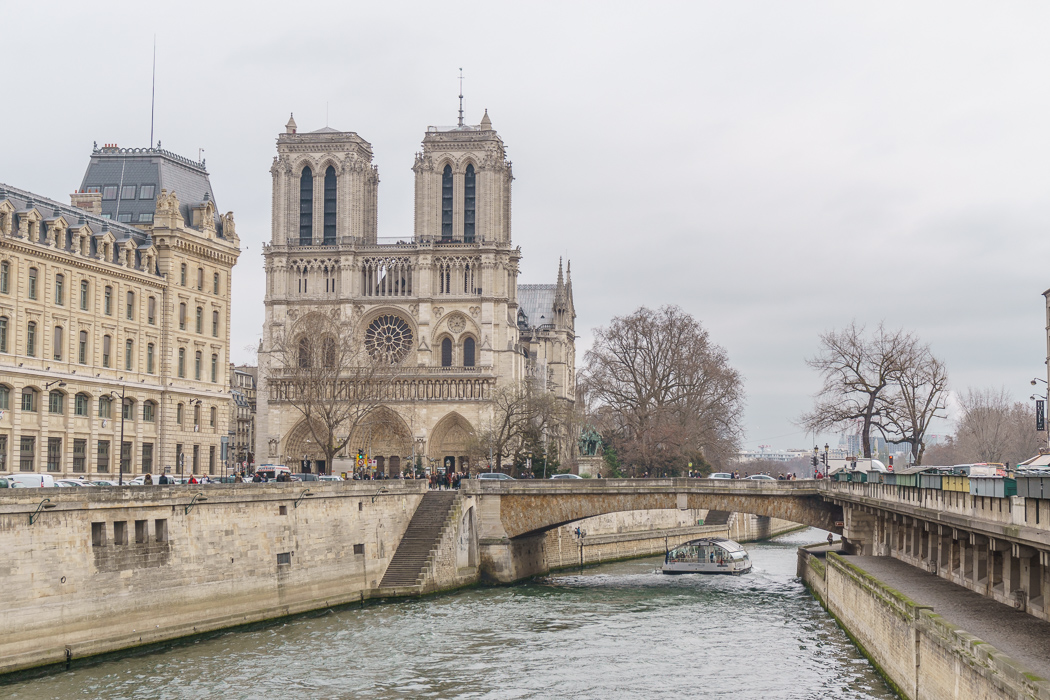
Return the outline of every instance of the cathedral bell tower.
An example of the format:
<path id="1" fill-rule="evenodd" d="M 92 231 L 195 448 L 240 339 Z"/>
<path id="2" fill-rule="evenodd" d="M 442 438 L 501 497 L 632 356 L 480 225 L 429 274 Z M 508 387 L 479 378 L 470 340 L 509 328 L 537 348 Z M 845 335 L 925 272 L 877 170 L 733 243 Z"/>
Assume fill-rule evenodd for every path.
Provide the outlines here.
<path id="1" fill-rule="evenodd" d="M 413 169 L 415 173 L 415 241 L 420 242 L 471 243 L 477 242 L 510 244 L 511 238 L 511 183 L 513 179 L 511 162 L 506 159 L 504 144 L 492 125 L 486 110 L 479 125 L 465 125 L 460 117 L 460 125 L 452 127 L 429 127 L 422 143 L 422 151 L 417 153 Z"/>

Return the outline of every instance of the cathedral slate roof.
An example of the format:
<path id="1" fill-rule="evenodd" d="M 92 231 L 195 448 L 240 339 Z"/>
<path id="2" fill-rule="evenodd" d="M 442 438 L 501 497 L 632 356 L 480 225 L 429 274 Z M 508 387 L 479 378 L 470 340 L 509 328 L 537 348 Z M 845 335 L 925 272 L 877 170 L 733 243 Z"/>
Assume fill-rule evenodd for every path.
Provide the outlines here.
<path id="1" fill-rule="evenodd" d="M 218 234 L 222 236 L 222 225 L 204 161 L 196 162 L 160 148 L 118 148 L 113 145 L 94 149 L 81 185 L 81 191 L 97 188 L 102 192 L 106 186 L 117 187 L 117 198 L 102 200 L 102 213 L 115 221 L 119 215 L 130 215 L 130 223 L 150 223 L 156 208 L 156 199 L 162 189 L 176 193 L 180 203 L 180 211 L 188 227 L 192 221 L 191 208 L 209 199 L 216 208 L 215 223 Z M 136 186 L 135 199 L 123 199 L 120 187 Z M 143 186 L 153 186 L 152 194 L 144 197 Z"/>
<path id="2" fill-rule="evenodd" d="M 553 308 L 557 288 L 557 284 L 518 284 L 518 291 L 519 315 L 518 321 L 519 327 L 524 320 L 525 327 L 537 327 L 544 324 L 553 323 L 555 316 Z"/>

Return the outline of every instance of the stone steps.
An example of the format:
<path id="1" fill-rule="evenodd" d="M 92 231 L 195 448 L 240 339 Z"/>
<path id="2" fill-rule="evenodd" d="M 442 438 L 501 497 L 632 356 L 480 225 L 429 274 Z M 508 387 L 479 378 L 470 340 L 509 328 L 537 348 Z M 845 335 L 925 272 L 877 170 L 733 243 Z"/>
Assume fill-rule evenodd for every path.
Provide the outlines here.
<path id="1" fill-rule="evenodd" d="M 421 585 L 433 551 L 437 548 L 448 524 L 450 514 L 458 497 L 458 491 L 428 491 L 423 497 L 380 583 L 380 588 L 413 587 Z"/>
<path id="2" fill-rule="evenodd" d="M 704 519 L 704 525 L 728 525 L 732 513 L 731 511 L 709 510 L 706 517 Z"/>

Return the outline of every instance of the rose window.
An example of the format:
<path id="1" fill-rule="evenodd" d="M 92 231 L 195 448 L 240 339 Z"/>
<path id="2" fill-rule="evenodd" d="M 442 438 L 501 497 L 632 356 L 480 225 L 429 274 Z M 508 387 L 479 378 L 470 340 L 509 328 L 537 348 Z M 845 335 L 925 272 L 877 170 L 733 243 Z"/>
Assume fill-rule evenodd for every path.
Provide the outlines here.
<path id="1" fill-rule="evenodd" d="M 389 314 L 378 317 L 370 323 L 365 333 L 365 346 L 368 353 L 373 359 L 383 359 L 393 364 L 397 363 L 404 359 L 412 348 L 413 336 L 411 328 L 406 321 L 395 315 Z"/>

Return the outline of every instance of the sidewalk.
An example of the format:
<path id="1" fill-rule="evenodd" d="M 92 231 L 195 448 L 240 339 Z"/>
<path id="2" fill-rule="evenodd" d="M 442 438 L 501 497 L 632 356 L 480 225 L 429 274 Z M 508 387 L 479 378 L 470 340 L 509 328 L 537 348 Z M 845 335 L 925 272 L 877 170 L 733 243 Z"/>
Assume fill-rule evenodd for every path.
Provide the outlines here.
<path id="1" fill-rule="evenodd" d="M 1050 680 L 1050 623 L 983 596 L 968 589 L 890 557 L 852 556 L 843 555 L 844 559 L 920 604 L 932 606 L 934 612 L 952 624 L 990 644 L 1035 674 Z"/>

